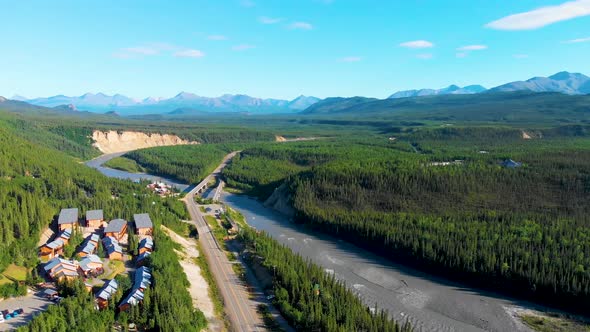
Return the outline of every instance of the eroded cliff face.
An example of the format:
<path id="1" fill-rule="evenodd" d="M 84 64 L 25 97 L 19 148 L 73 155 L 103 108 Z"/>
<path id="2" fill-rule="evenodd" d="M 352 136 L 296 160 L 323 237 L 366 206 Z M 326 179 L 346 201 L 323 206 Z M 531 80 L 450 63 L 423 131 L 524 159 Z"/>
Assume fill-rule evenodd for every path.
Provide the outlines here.
<path id="1" fill-rule="evenodd" d="M 120 132 L 111 130 L 112 131 L 101 131 L 95 130 L 93 133 L 92 138 L 94 142 L 93 145 L 102 152 L 106 154 L 130 151 L 145 148 L 163 146 L 195 144 L 200 144 L 197 142 L 187 141 L 175 135 L 151 133 L 147 133 L 132 131 L 124 131 Z"/>

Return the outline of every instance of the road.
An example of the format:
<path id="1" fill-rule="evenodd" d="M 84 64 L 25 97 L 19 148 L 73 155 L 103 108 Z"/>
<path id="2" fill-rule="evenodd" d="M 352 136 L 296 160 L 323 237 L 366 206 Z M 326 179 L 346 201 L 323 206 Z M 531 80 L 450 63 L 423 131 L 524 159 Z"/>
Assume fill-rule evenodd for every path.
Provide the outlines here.
<path id="1" fill-rule="evenodd" d="M 263 331 L 265 330 L 263 321 L 257 313 L 256 308 L 257 303 L 249 298 L 249 293 L 233 270 L 232 265 L 228 259 L 225 252 L 219 247 L 215 239 L 197 206 L 194 200 L 195 195 L 204 188 L 206 187 L 211 178 L 217 176 L 219 173 L 235 155 L 238 152 L 233 152 L 225 157 L 220 165 L 208 176 L 188 193 L 183 200 L 186 205 L 191 217 L 197 228 L 202 251 L 206 258 L 211 271 L 216 281 L 224 301 L 225 310 L 228 316 L 232 330 L 248 332 L 253 331 Z"/>

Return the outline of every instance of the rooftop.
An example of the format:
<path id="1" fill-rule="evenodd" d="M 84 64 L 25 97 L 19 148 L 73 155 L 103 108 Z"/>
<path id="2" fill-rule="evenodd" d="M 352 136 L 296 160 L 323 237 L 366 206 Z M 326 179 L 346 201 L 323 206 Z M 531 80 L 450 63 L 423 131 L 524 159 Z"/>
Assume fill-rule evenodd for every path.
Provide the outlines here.
<path id="1" fill-rule="evenodd" d="M 67 239 L 69 240 L 71 236 L 71 229 L 65 229 L 60 235 L 61 238 Z"/>
<path id="2" fill-rule="evenodd" d="M 111 221 L 110 221 L 108 225 L 103 232 L 107 233 L 111 232 L 118 233 L 122 231 L 126 225 L 128 221 L 121 219 L 115 219 Z"/>
<path id="3" fill-rule="evenodd" d="M 138 228 L 153 228 L 153 224 L 149 216 L 149 214 L 145 213 L 143 214 L 134 214 L 135 227 Z"/>
<path id="4" fill-rule="evenodd" d="M 59 238 L 51 242 L 46 244 L 47 247 L 53 250 L 57 249 L 58 248 L 63 247 L 65 243 L 64 242 L 61 238 Z"/>
<path id="5" fill-rule="evenodd" d="M 139 248 L 145 248 L 152 249 L 153 247 L 153 241 L 151 237 L 147 237 L 143 239 L 142 239 L 139 244 Z"/>
<path id="6" fill-rule="evenodd" d="M 102 299 L 107 300 L 112 296 L 112 294 L 116 292 L 118 288 L 118 284 L 115 279 L 112 279 L 104 283 L 103 287 L 101 288 L 97 294 L 97 297 Z"/>
<path id="7" fill-rule="evenodd" d="M 103 220 L 103 210 L 91 210 L 86 212 L 86 220 Z"/>
<path id="8" fill-rule="evenodd" d="M 122 253 L 122 249 L 117 240 L 111 237 L 106 237 L 104 238 L 103 239 L 103 244 L 108 254 L 110 254 L 114 252 L 118 252 Z"/>
<path id="9" fill-rule="evenodd" d="M 66 224 L 70 224 L 77 223 L 78 221 L 78 209 L 76 208 L 69 208 L 67 209 L 62 209 L 58 218 L 58 223 L 59 225 Z"/>
<path id="10" fill-rule="evenodd" d="M 96 246 L 94 242 L 87 242 L 85 246 L 82 248 L 81 252 L 85 253 L 90 254 L 94 252 L 96 248 Z"/>

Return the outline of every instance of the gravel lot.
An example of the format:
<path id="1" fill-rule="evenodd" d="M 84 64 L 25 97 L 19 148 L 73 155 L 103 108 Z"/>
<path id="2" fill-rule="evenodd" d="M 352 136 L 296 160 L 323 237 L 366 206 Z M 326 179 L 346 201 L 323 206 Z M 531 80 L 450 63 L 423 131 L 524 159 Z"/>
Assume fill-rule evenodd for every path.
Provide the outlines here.
<path id="1" fill-rule="evenodd" d="M 0 311 L 5 310 L 13 311 L 18 308 L 22 308 L 24 310 L 24 314 L 18 317 L 7 320 L 3 323 L 0 323 L 0 331 L 6 331 L 13 330 L 20 326 L 24 325 L 33 318 L 33 316 L 47 309 L 48 306 L 53 304 L 52 302 L 46 299 L 39 292 L 34 294 L 30 294 L 26 296 L 8 299 L 4 300 L 0 300 Z"/>

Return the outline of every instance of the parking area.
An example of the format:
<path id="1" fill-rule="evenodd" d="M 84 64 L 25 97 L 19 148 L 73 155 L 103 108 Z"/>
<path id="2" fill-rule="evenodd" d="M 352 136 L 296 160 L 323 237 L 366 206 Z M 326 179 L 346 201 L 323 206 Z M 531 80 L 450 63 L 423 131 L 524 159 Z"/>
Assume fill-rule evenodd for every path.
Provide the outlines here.
<path id="1" fill-rule="evenodd" d="M 45 310 L 52 302 L 46 299 L 40 291 L 36 293 L 31 293 L 26 296 L 1 300 L 0 301 L 0 311 L 7 310 L 13 312 L 15 309 L 22 308 L 25 312 L 17 317 L 6 320 L 2 323 L 0 323 L 0 331 L 8 331 L 13 330 L 25 324 L 29 321 L 36 315 Z"/>

